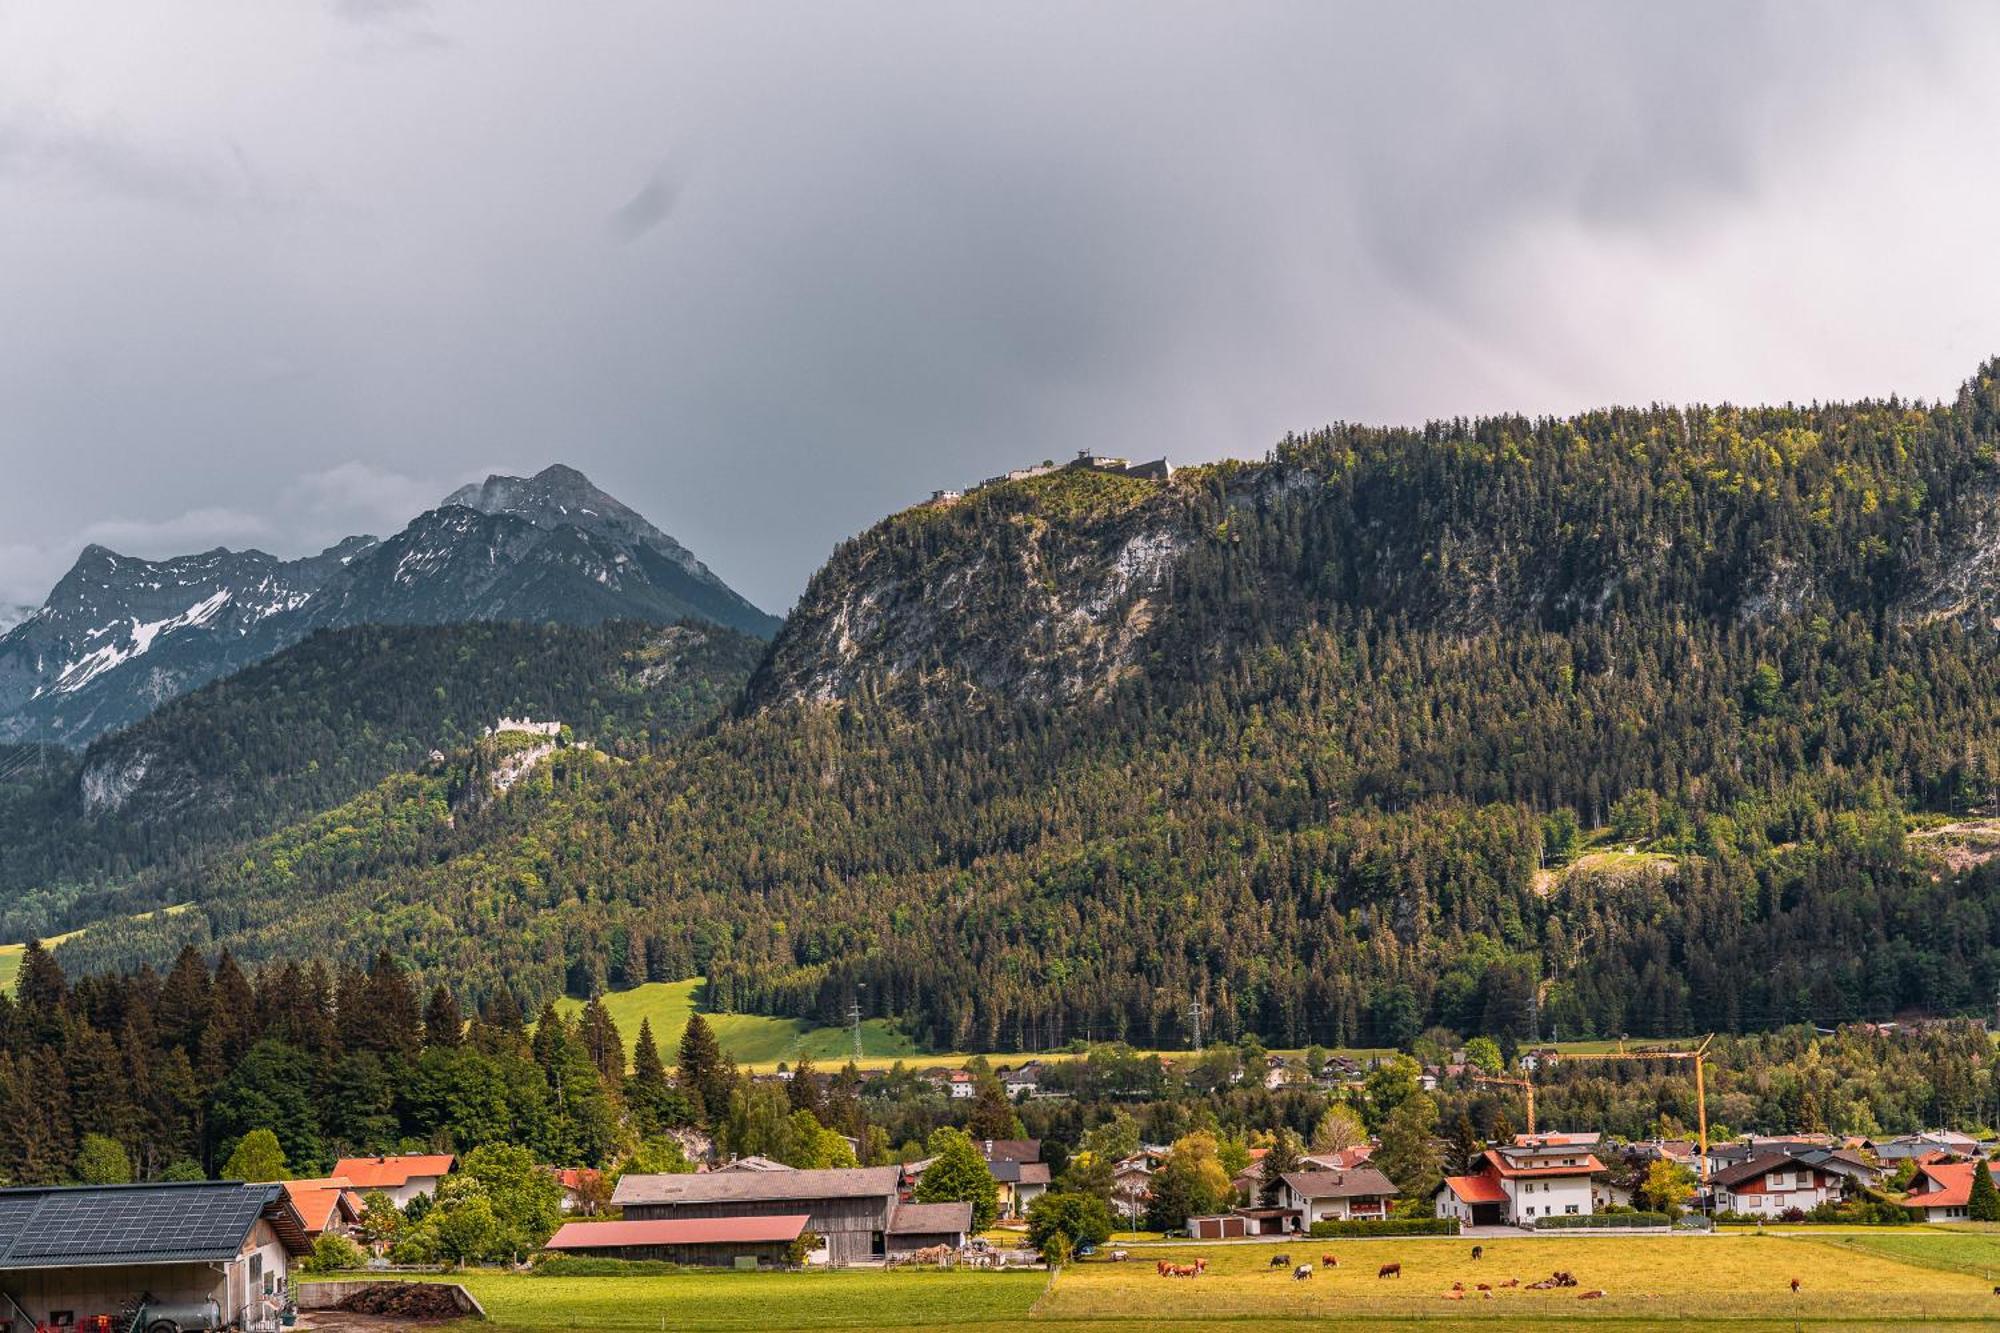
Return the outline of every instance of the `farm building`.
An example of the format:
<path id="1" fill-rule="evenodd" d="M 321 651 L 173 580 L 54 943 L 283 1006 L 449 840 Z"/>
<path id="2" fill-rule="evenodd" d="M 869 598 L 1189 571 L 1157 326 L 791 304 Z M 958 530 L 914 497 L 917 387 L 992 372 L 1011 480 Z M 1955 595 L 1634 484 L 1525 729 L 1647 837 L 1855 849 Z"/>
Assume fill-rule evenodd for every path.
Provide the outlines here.
<path id="1" fill-rule="evenodd" d="M 279 1185 L 248 1185 L 236 1182 L 0 1189 L 0 1306 L 15 1326 L 80 1326 L 99 1315 L 115 1316 L 146 1293 L 155 1303 L 215 1304 L 217 1317 L 232 1327 L 275 1329 L 286 1301 L 290 1259 L 310 1251 L 305 1225 Z"/>
<path id="2" fill-rule="evenodd" d="M 901 1167 L 722 1172 L 695 1174 L 623 1175 L 611 1199 L 629 1221 L 807 1215 L 806 1229 L 826 1238 L 829 1263 L 841 1265 L 879 1261 L 885 1257 L 892 1216 L 897 1206 Z"/>
<path id="3" fill-rule="evenodd" d="M 456 1165 L 456 1158 L 449 1154 L 425 1154 L 343 1158 L 335 1164 L 330 1176 L 347 1179 L 357 1192 L 384 1191 L 400 1209 L 418 1195 L 434 1196 L 440 1182 Z"/>
<path id="4" fill-rule="evenodd" d="M 750 1216 L 567 1222 L 546 1243 L 546 1249 L 559 1253 L 628 1260 L 661 1260 L 691 1266 L 742 1267 L 783 1267 L 789 1263 L 791 1247 L 807 1229 L 808 1217 L 803 1213 Z"/>
<path id="5" fill-rule="evenodd" d="M 899 1202 L 892 1213 L 885 1243 L 887 1255 L 892 1257 L 943 1245 L 955 1251 L 965 1245 L 971 1234 L 972 1205 L 968 1202 L 922 1203 Z"/>

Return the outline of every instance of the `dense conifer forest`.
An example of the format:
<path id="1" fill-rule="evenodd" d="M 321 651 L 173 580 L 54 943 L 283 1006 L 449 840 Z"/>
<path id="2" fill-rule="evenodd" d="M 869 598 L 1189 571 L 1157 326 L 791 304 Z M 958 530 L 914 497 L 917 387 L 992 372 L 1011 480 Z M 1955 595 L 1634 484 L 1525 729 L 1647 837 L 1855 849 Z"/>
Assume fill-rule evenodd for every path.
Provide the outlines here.
<path id="1" fill-rule="evenodd" d="M 708 1005 L 838 1021 L 853 1000 L 942 1049 L 1046 1047 L 1081 1038 L 1178 1045 L 1197 1000 L 1226 1039 L 1396 1045 L 1433 1024 L 1503 1036 L 1729 1031 L 1984 1006 L 2000 979 L 2000 862 L 1940 856 L 1938 822 L 1996 813 L 2000 640 L 1993 626 L 2000 482 L 2000 388 L 1988 370 L 1951 403 L 1609 411 L 1566 420 L 1494 419 L 1391 431 L 1340 427 L 1285 441 L 1265 462 L 1186 469 L 1166 484 L 1069 470 L 896 516 L 835 553 L 770 651 L 733 719 L 619 763 L 569 753 L 472 817 L 451 818 L 441 775 L 408 774 L 205 866 L 102 900 L 121 912 L 192 899 L 196 912 L 93 930 L 57 953 L 72 972 L 166 965 L 187 942 L 256 962 L 326 954 L 360 961 L 384 949 L 479 1004 L 502 992 L 531 1012 L 552 996 L 706 974 Z M 1172 551 L 1152 583 L 1104 583 L 1065 601 L 1093 552 Z M 849 644 L 929 642 L 924 652 L 809 653 L 830 622 Z M 1127 637 L 1075 631 L 1111 620 Z"/>

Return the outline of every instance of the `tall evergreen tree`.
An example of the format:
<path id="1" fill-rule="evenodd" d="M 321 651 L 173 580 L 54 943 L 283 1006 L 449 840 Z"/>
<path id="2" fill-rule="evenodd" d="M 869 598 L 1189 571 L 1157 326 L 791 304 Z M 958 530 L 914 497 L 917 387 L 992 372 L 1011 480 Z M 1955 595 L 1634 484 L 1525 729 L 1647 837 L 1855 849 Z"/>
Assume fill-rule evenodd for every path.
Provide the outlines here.
<path id="1" fill-rule="evenodd" d="M 713 1126 L 728 1114 L 730 1094 L 735 1083 L 735 1070 L 722 1051 L 705 1019 L 699 1012 L 690 1015 L 679 1045 L 676 1074 L 679 1085 L 706 1125 Z"/>
<path id="2" fill-rule="evenodd" d="M 434 1047 L 455 1047 L 462 1043 L 464 1023 L 457 1000 L 447 986 L 440 982 L 434 987 L 426 1004 L 423 1021 L 424 1044 Z"/>

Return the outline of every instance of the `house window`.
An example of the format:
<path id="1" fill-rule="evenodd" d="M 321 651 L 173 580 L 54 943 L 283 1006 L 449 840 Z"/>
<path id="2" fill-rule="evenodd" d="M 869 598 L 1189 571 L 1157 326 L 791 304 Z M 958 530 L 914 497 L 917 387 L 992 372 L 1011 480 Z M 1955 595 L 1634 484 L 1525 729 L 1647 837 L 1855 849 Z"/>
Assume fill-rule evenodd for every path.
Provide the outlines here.
<path id="1" fill-rule="evenodd" d="M 1526 1207 L 1526 1215 L 1531 1216 L 1535 1215 L 1535 1208 L 1532 1204 Z"/>
<path id="2" fill-rule="evenodd" d="M 1574 1204 L 1565 1205 L 1565 1213 L 1573 1215 L 1578 1213 L 1578 1205 Z"/>

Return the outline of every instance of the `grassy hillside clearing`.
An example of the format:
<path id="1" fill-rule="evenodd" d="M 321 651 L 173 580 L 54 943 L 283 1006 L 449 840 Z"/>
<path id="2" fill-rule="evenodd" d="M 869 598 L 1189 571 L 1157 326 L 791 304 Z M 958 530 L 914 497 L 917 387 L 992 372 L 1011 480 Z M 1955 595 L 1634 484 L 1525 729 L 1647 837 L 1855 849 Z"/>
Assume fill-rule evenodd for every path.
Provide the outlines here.
<path id="1" fill-rule="evenodd" d="M 26 947 L 24 943 L 0 945 L 0 993 L 12 993 L 17 982 L 19 971 Z M 193 904 L 181 903 L 130 918 L 134 921 L 143 921 L 161 916 L 170 916 L 188 910 Z M 89 927 L 85 927 L 45 938 L 41 941 L 45 947 L 52 949 L 64 942 L 80 937 Z"/>

